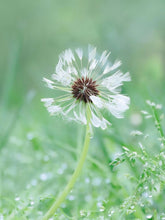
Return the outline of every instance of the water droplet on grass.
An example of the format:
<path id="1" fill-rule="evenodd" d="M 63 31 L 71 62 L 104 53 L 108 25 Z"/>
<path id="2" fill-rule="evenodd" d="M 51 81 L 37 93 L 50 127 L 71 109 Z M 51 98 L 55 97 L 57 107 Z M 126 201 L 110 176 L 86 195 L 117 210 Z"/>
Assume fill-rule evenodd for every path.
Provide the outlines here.
<path id="1" fill-rule="evenodd" d="M 105 181 L 106 184 L 109 184 L 111 182 L 109 178 L 108 177 Z"/>
<path id="2" fill-rule="evenodd" d="M 63 163 L 61 167 L 64 171 L 68 166 L 66 163 Z"/>
<path id="3" fill-rule="evenodd" d="M 45 162 L 49 161 L 49 156 L 47 155 L 45 155 L 43 159 Z"/>
<path id="4" fill-rule="evenodd" d="M 31 182 L 32 187 L 33 186 L 36 186 L 37 184 L 37 180 L 35 179 L 34 178 Z"/>
<path id="5" fill-rule="evenodd" d="M 69 195 L 68 198 L 71 202 L 72 201 L 75 199 L 75 196 L 71 195 Z"/>
<path id="6" fill-rule="evenodd" d="M 65 172 L 63 171 L 66 170 L 68 166 L 66 163 L 63 163 L 59 169 L 57 171 L 58 174 L 61 175 Z"/>
<path id="7" fill-rule="evenodd" d="M 64 203 L 62 203 L 61 206 L 62 208 L 66 208 L 66 204 Z"/>
<path id="8" fill-rule="evenodd" d="M 40 175 L 40 179 L 43 181 L 46 181 L 48 178 L 48 174 L 47 173 L 43 173 Z"/>
<path id="9" fill-rule="evenodd" d="M 102 202 L 97 202 L 97 207 L 101 207 L 102 206 Z"/>
<path id="10" fill-rule="evenodd" d="M 80 210 L 80 216 L 85 216 L 85 211 L 84 210 Z"/>
<path id="11" fill-rule="evenodd" d="M 92 198 L 91 195 L 86 195 L 85 198 L 86 203 L 87 202 L 91 201 Z"/>
<path id="12" fill-rule="evenodd" d="M 61 175 L 63 174 L 64 170 L 61 168 L 60 167 L 57 171 L 58 174 Z"/>
<path id="13" fill-rule="evenodd" d="M 27 139 L 30 140 L 32 140 L 34 138 L 34 134 L 30 132 L 27 134 Z"/>
<path id="14" fill-rule="evenodd" d="M 33 206 L 34 205 L 34 201 L 31 201 L 30 204 L 31 205 Z"/>
<path id="15" fill-rule="evenodd" d="M 103 212 L 105 209 L 104 205 L 103 207 L 102 205 L 99 210 L 101 212 Z"/>
<path id="16" fill-rule="evenodd" d="M 27 184 L 26 187 L 26 189 L 30 189 L 31 188 L 31 184 Z"/>
<path id="17" fill-rule="evenodd" d="M 151 219 L 153 215 L 151 214 L 150 214 L 146 215 L 147 220 L 148 219 Z"/>
<path id="18" fill-rule="evenodd" d="M 116 211 L 112 210 L 108 213 L 109 218 L 110 217 L 114 214 L 114 212 Z"/>
<path id="19" fill-rule="evenodd" d="M 85 183 L 90 183 L 90 179 L 88 177 L 86 178 L 85 179 Z"/>
<path id="20" fill-rule="evenodd" d="M 99 186 L 101 183 L 101 178 L 97 177 L 92 180 L 92 184 L 95 186 Z"/>
<path id="21" fill-rule="evenodd" d="M 4 220 L 4 219 L 3 215 L 0 215 L 0 220 Z"/>

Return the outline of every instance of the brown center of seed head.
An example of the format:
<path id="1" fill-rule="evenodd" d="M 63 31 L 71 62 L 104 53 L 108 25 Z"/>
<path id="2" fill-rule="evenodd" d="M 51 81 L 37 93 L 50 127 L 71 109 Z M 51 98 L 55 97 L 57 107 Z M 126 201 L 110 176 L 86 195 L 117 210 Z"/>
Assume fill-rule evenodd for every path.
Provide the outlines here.
<path id="1" fill-rule="evenodd" d="M 89 102 L 93 102 L 92 101 L 90 98 L 91 94 L 92 95 L 96 96 L 99 95 L 99 91 L 97 89 L 97 85 L 95 80 L 94 82 L 91 78 L 90 80 L 87 76 L 86 78 L 82 77 L 83 78 L 79 78 L 73 83 L 72 87 L 72 91 L 73 97 L 80 101 L 84 101 L 85 103 Z"/>

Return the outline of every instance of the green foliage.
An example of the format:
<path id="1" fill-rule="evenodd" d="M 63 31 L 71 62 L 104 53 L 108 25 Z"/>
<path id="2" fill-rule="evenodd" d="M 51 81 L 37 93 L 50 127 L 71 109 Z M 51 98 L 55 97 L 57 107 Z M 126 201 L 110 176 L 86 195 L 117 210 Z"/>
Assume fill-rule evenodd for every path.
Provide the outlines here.
<path id="1" fill-rule="evenodd" d="M 0 207 L 0 220 L 40 220 L 57 195 L 65 186 L 71 175 L 79 157 L 83 142 L 84 132 L 84 126 L 64 121 L 60 118 L 50 117 L 40 101 L 42 97 L 49 97 L 54 96 L 43 86 L 42 77 L 52 73 L 56 64 L 59 52 L 69 47 L 85 46 L 89 43 L 96 45 L 100 50 L 106 49 L 112 51 L 112 61 L 116 58 L 123 60 L 122 70 L 131 72 L 132 82 L 125 86 L 123 92 L 131 97 L 131 107 L 122 121 L 108 115 L 109 120 L 113 125 L 104 131 L 95 128 L 87 159 L 82 172 L 74 188 L 55 215 L 53 219 L 66 220 L 110 220 L 141 220 L 145 219 L 160 220 L 165 219 L 165 151 L 164 118 L 165 106 L 164 95 L 165 91 L 164 84 L 165 77 L 164 70 L 164 60 L 165 54 L 164 45 L 165 25 L 163 0 L 125 1 L 121 0 L 115 1 L 99 1 L 95 0 L 75 1 L 42 0 L 36 1 L 12 1 L 2 0 L 0 11 L 0 17 L 1 33 L 0 37 L 1 47 L 0 76 Z M 161 103 L 163 107 L 149 101 L 145 103 L 145 99 L 152 99 L 157 103 Z"/>

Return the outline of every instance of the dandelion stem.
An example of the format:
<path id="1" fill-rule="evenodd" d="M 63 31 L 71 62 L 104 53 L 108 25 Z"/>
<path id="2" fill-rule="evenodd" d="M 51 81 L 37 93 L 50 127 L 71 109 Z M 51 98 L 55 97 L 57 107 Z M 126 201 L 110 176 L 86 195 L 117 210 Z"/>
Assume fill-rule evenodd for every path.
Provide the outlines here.
<path id="1" fill-rule="evenodd" d="M 87 103 L 86 107 L 87 121 L 86 129 L 86 133 L 85 138 L 84 145 L 80 158 L 78 162 L 78 164 L 70 180 L 64 189 L 59 195 L 56 200 L 45 215 L 42 219 L 43 220 L 47 220 L 54 215 L 56 211 L 59 207 L 61 204 L 65 199 L 68 194 L 73 187 L 78 177 L 79 176 L 83 166 L 85 159 L 87 155 L 90 141 L 90 129 L 91 111 L 89 106 Z"/>

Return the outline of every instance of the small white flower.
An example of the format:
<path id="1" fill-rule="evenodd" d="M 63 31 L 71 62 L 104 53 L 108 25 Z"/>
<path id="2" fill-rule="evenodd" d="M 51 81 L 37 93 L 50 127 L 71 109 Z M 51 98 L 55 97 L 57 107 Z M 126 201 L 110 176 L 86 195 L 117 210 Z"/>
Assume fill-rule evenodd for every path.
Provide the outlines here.
<path id="1" fill-rule="evenodd" d="M 121 87 L 125 81 L 131 81 L 129 73 L 124 74 L 119 70 L 115 70 L 121 65 L 121 61 L 115 61 L 115 63 L 108 62 L 108 58 L 110 54 L 105 50 L 99 58 L 97 54 L 95 47 L 89 46 L 88 51 L 88 56 L 84 55 L 87 54 L 80 48 L 78 48 L 74 51 L 68 49 L 63 52 L 59 55 L 59 61 L 55 69 L 55 73 L 52 74 L 51 80 L 44 78 L 43 80 L 49 88 L 59 91 L 62 94 L 57 96 L 57 98 L 47 98 L 41 99 L 45 106 L 48 110 L 51 115 L 60 114 L 66 117 L 70 120 L 78 121 L 84 124 L 87 123 L 85 107 L 88 102 L 91 110 L 91 124 L 96 127 L 100 127 L 104 130 L 110 123 L 102 116 L 102 109 L 106 109 L 113 115 L 118 118 L 122 118 L 124 113 L 129 107 L 130 102 L 130 98 L 124 95 L 120 94 Z"/>

